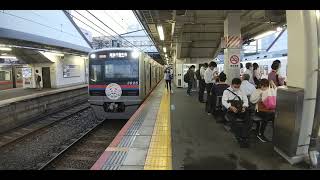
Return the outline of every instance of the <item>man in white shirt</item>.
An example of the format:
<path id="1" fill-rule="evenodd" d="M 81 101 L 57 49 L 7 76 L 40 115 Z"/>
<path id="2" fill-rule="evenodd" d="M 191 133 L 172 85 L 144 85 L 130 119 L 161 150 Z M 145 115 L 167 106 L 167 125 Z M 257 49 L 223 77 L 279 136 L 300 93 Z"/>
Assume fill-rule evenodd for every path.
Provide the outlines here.
<path id="1" fill-rule="evenodd" d="M 206 112 L 209 114 L 207 115 L 211 115 L 212 105 L 211 97 L 209 92 L 210 92 L 212 87 L 215 82 L 215 80 L 218 76 L 217 65 L 214 61 L 210 62 L 207 69 L 205 70 L 204 74 L 204 78 L 206 85 L 207 97 L 206 108 Z"/>
<path id="2" fill-rule="evenodd" d="M 246 96 L 251 96 L 251 95 L 256 89 L 254 85 L 250 83 L 249 84 L 250 75 L 248 74 L 243 74 L 243 79 L 241 84 L 240 89 Z"/>
<path id="3" fill-rule="evenodd" d="M 205 102 L 204 101 L 203 98 L 206 85 L 204 78 L 204 74 L 206 70 L 208 67 L 208 63 L 204 63 L 202 67 L 200 69 L 200 73 L 199 88 L 199 98 L 198 98 L 201 103 Z"/>
<path id="4" fill-rule="evenodd" d="M 246 63 L 246 71 L 242 74 L 249 74 L 250 77 L 249 82 L 254 85 L 255 85 L 253 77 L 253 67 L 252 63 Z"/>
<path id="5" fill-rule="evenodd" d="M 248 104 L 248 99 L 246 95 L 240 90 L 241 80 L 238 78 L 234 78 L 232 81 L 231 87 L 227 88 L 223 93 L 222 100 L 222 105 L 227 109 L 227 113 L 226 115 L 230 118 L 231 124 L 231 129 L 233 129 L 233 131 L 240 145 L 240 147 L 249 147 L 249 132 L 251 125 L 251 123 L 248 112 L 246 109 L 249 105 Z M 239 119 L 243 120 L 242 124 L 240 126 L 238 122 L 235 120 Z M 243 104 L 238 104 L 241 103 Z"/>

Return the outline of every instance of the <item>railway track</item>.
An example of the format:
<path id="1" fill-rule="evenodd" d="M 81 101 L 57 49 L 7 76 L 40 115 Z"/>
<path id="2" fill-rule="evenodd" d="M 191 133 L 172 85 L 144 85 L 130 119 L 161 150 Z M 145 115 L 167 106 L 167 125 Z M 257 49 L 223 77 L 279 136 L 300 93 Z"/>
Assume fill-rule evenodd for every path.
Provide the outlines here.
<path id="1" fill-rule="evenodd" d="M 77 113 L 81 112 L 90 108 L 90 105 L 84 101 L 72 107 L 68 108 L 64 111 L 63 111 L 52 113 L 46 116 L 31 122 L 26 125 L 21 126 L 4 133 L 3 132 L 0 136 L 0 148 L 1 148 L 17 143 L 30 136 L 36 133 L 38 133 L 44 130 L 53 126 L 62 120 L 70 117 L 76 114 Z"/>
<path id="2" fill-rule="evenodd" d="M 39 120 L 29 124 L 29 125 L 17 128 L 0 136 L 2 143 L 0 147 L 0 169 L 6 170 L 11 169 L 15 170 L 18 169 L 41 169 L 41 166 L 47 162 L 49 162 L 55 154 L 51 152 L 60 153 L 78 137 L 74 135 L 81 136 L 85 135 L 88 130 L 92 129 L 103 121 L 95 116 L 88 103 L 84 103 L 61 112 L 49 115 Z M 3 144 L 3 139 L 8 140 Z"/>
<path id="3" fill-rule="evenodd" d="M 91 128 L 87 129 L 76 137 L 62 146 L 60 151 L 52 154 L 52 158 L 48 161 L 40 165 L 38 169 L 41 170 L 86 170 L 90 169 L 105 149 L 112 141 L 116 135 L 127 121 L 123 120 L 106 120 L 104 121 L 100 121 L 96 124 L 94 124 Z"/>

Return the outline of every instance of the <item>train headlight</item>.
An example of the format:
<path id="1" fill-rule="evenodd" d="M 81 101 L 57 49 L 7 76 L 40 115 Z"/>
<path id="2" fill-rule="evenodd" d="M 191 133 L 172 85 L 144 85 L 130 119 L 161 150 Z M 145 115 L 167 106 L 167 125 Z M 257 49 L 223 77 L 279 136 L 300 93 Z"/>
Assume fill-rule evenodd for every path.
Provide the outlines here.
<path id="1" fill-rule="evenodd" d="M 133 59 L 134 58 L 138 58 L 140 54 L 139 51 L 133 51 L 131 55 Z"/>
<path id="2" fill-rule="evenodd" d="M 96 54 L 91 54 L 90 57 L 91 58 L 93 59 L 96 58 Z"/>

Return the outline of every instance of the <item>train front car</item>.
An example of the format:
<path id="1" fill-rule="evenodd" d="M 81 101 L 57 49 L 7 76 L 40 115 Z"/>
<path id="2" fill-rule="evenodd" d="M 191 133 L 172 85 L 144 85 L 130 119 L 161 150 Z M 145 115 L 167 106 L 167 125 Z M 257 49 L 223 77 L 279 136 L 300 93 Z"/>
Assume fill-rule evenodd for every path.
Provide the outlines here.
<path id="1" fill-rule="evenodd" d="M 141 102 L 141 98 L 139 96 L 139 61 L 140 53 L 133 50 L 123 49 L 108 49 L 95 51 L 89 54 L 89 101 L 96 114 L 101 118 L 114 119 L 129 119 L 136 110 Z"/>

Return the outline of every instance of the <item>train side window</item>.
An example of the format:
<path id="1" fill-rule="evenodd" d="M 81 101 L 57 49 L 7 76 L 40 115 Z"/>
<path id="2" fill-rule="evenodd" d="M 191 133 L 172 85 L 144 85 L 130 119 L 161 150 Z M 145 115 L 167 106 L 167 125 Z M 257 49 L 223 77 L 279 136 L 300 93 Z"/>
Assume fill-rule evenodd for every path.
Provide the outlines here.
<path id="1" fill-rule="evenodd" d="M 100 65 L 91 65 L 90 68 L 90 81 L 95 81 L 93 82 L 101 81 L 103 79 L 102 76 L 102 66 Z"/>
<path id="2" fill-rule="evenodd" d="M 0 70 L 0 81 L 10 81 L 11 79 L 11 72 L 9 71 L 4 70 Z"/>

